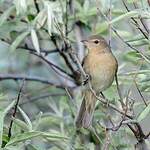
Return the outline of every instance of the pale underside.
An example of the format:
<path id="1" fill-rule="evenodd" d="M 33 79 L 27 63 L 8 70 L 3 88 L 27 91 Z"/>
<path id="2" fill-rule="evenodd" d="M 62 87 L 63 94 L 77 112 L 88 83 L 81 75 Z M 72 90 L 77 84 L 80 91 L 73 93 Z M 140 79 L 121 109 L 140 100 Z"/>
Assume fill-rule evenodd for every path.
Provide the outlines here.
<path id="1" fill-rule="evenodd" d="M 84 67 L 85 72 L 90 75 L 91 82 L 92 86 L 96 93 L 99 92 L 101 92 L 108 88 L 112 83 L 117 70 L 117 62 L 115 58 L 112 54 L 113 53 L 103 53 L 99 54 L 91 53 L 90 55 L 89 53 L 85 60 Z"/>

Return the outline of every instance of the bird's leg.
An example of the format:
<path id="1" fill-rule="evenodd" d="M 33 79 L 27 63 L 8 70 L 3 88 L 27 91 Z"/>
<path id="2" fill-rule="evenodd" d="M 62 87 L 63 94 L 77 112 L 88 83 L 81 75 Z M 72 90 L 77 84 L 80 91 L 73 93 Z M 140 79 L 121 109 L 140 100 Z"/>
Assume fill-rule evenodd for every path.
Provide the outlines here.
<path id="1" fill-rule="evenodd" d="M 103 99 L 105 99 L 107 103 L 106 105 L 108 108 L 109 102 L 108 100 L 102 92 L 100 92 L 100 96 L 101 95 Z"/>

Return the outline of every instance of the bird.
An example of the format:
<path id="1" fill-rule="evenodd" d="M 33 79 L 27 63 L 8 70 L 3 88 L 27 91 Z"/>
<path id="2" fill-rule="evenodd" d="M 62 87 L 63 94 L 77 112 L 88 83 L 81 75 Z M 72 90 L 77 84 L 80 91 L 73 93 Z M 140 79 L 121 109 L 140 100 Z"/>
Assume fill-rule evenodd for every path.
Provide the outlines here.
<path id="1" fill-rule="evenodd" d="M 83 69 L 88 76 L 89 74 L 89 81 L 96 95 L 100 94 L 101 93 L 111 86 L 112 83 L 117 73 L 118 68 L 118 64 L 117 60 L 113 54 L 109 45 L 105 39 L 102 36 L 98 35 L 92 35 L 81 41 L 87 47 L 88 51 L 87 55 L 84 57 L 83 62 Z M 77 128 L 89 128 L 92 126 L 93 114 L 95 109 L 96 101 L 97 101 L 96 97 L 91 90 L 87 84 L 85 85 L 85 90 L 82 91 L 83 98 L 75 123 Z"/>

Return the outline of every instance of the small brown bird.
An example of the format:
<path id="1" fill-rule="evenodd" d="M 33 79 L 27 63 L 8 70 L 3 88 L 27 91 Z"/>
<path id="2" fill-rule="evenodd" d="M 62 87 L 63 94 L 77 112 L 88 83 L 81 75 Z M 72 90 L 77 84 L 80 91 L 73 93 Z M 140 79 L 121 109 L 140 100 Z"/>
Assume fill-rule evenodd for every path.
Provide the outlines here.
<path id="1" fill-rule="evenodd" d="M 93 89 L 97 95 L 101 92 L 107 89 L 112 83 L 116 74 L 118 66 L 116 58 L 114 56 L 111 51 L 109 46 L 106 41 L 103 37 L 96 35 L 92 35 L 94 36 L 91 36 L 85 40 L 81 41 L 84 43 L 88 50 L 88 54 L 87 55 L 84 59 L 83 63 L 83 67 L 85 71 L 90 77 L 90 79 L 89 79 Z M 90 126 L 92 121 L 94 109 L 95 109 L 96 98 L 88 86 L 85 91 L 83 91 L 84 98 L 83 99 L 76 121 L 76 125 L 79 129 L 80 127 L 89 128 Z"/>

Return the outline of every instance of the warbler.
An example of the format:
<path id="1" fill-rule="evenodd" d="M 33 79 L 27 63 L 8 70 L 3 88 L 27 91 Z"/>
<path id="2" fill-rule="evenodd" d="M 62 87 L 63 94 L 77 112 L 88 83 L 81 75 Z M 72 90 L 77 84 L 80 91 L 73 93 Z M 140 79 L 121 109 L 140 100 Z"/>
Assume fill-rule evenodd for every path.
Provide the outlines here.
<path id="1" fill-rule="evenodd" d="M 117 72 L 118 65 L 117 61 L 105 39 L 102 37 L 98 35 L 93 35 L 82 41 L 87 48 L 88 49 L 88 53 L 85 57 L 83 61 L 83 68 L 85 72 L 85 73 L 89 75 L 89 81 L 91 84 L 92 88 L 96 94 L 97 95 L 98 95 L 109 87 L 110 87 L 112 83 Z M 92 122 L 93 114 L 95 109 L 95 105 L 97 100 L 95 96 L 87 84 L 85 89 L 82 93 L 84 97 L 81 104 L 79 112 L 77 116 L 76 122 L 76 126 L 79 128 L 81 127 L 85 128 L 89 128 L 91 126 Z"/>

